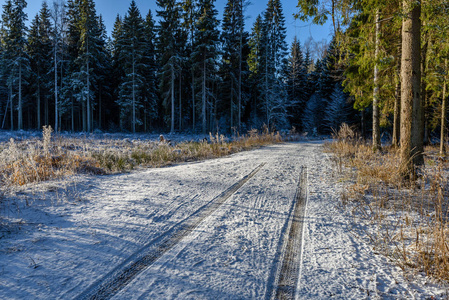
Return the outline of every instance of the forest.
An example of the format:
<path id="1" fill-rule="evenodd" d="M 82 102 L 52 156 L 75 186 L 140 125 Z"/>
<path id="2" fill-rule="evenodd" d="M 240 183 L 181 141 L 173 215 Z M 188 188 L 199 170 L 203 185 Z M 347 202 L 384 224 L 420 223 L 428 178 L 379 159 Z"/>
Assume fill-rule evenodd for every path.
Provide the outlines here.
<path id="1" fill-rule="evenodd" d="M 117 15 L 112 34 L 108 36 L 102 17 L 96 10 L 94 0 L 54 0 L 48 5 L 46 1 L 27 29 L 26 0 L 6 0 L 1 17 L 0 80 L 0 119 L 3 129 L 39 129 L 44 125 L 50 125 L 58 131 L 89 132 L 96 130 L 136 132 L 165 131 L 176 132 L 242 132 L 265 125 L 272 130 L 290 129 L 311 134 L 330 133 L 342 123 L 356 124 L 363 136 L 372 135 L 375 148 L 380 146 L 381 134 L 399 144 L 402 109 L 412 108 L 414 121 L 419 114 L 419 129 L 425 143 L 433 136 L 445 136 L 448 43 L 447 39 L 449 3 L 439 0 L 417 3 L 410 1 L 360 1 L 334 0 L 330 2 L 298 1 L 297 18 L 319 24 L 331 18 L 333 24 L 334 36 L 326 51 L 314 61 L 309 47 L 303 50 L 299 38 L 287 45 L 285 19 L 280 0 L 268 0 L 265 11 L 257 17 L 250 32 L 245 31 L 245 7 L 250 4 L 248 0 L 228 0 L 221 21 L 212 0 L 157 0 L 158 11 L 142 15 L 134 0 L 124 16 Z M 403 88 L 410 79 L 416 105 L 404 105 Z M 409 66 L 412 75 L 403 74 Z M 403 45 L 411 41 L 416 46 Z"/>
<path id="2" fill-rule="evenodd" d="M 43 125 L 50 125 L 59 131 L 90 132 L 96 130 L 138 132 L 160 131 L 181 132 L 242 132 L 265 125 L 272 129 L 292 129 L 319 133 L 328 132 L 339 123 L 345 121 L 354 112 L 342 87 L 342 71 L 337 65 L 335 41 L 324 56 L 313 62 L 309 48 L 304 53 L 298 38 L 289 46 L 286 41 L 285 19 L 280 0 L 269 0 L 263 14 L 258 16 L 249 33 L 245 31 L 245 7 L 250 3 L 242 0 L 228 0 L 221 22 L 212 0 L 191 1 L 157 0 L 159 10 L 142 15 L 134 0 L 124 16 L 117 15 L 112 34 L 108 36 L 102 17 L 96 12 L 94 0 L 43 1 L 41 10 L 32 20 L 27 29 L 26 0 L 9 0 L 3 5 L 1 39 L 0 118 L 2 129 L 41 129 Z"/>

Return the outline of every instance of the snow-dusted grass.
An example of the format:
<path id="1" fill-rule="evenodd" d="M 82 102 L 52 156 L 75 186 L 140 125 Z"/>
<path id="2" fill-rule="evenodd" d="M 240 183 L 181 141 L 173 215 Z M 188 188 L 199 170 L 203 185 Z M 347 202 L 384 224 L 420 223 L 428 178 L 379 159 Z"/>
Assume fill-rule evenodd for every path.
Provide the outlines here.
<path id="1" fill-rule="evenodd" d="M 333 153 L 332 158 L 346 186 L 341 198 L 343 205 L 352 212 L 359 235 L 370 242 L 376 251 L 385 255 L 403 269 L 408 271 L 412 270 L 445 281 L 449 281 L 449 233 L 448 214 L 449 184 L 448 180 L 449 166 L 447 161 L 436 156 L 437 149 L 426 148 L 426 165 L 421 171 L 421 175 L 417 181 L 405 182 L 399 174 L 399 154 L 397 149 L 391 148 L 385 148 L 383 152 L 374 153 L 369 145 L 353 136 L 348 135 L 348 128 L 343 128 L 332 143 L 327 144 L 326 149 Z"/>
<path id="2" fill-rule="evenodd" d="M 6 142 L 0 143 L 0 182 L 7 186 L 20 185 L 82 173 L 93 174 L 107 174 L 128 171 L 140 166 L 151 167 L 159 167 L 187 161 L 194 161 L 225 156 L 234 153 L 247 150 L 266 145 L 282 142 L 284 138 L 278 133 L 271 133 L 267 131 L 260 132 L 256 130 L 251 130 L 245 135 L 230 139 L 222 135 L 211 136 L 200 141 L 170 141 L 163 137 L 150 139 L 113 138 L 106 136 L 102 138 L 92 138 L 88 136 L 52 135 L 52 127 L 44 127 L 42 138 L 34 137 L 21 139 L 17 141 L 13 138 Z"/>

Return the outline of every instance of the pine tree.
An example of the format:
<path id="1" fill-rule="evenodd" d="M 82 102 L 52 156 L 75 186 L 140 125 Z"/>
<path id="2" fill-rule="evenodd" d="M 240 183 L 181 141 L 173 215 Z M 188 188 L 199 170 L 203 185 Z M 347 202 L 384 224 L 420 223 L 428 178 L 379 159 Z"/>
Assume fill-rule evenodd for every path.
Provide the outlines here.
<path id="1" fill-rule="evenodd" d="M 235 111 L 237 115 L 237 127 L 239 131 L 241 130 L 242 112 L 243 108 L 242 97 L 242 76 L 245 60 L 243 57 L 243 49 L 246 43 L 244 31 L 244 20 L 243 9 L 247 2 L 242 0 L 228 0 L 224 13 L 221 36 L 222 46 L 223 50 L 222 59 L 223 88 L 222 95 L 229 100 L 230 122 L 230 128 L 234 127 Z M 229 101 L 223 101 L 225 104 Z"/>
<path id="2" fill-rule="evenodd" d="M 145 41 L 144 22 L 134 0 L 130 4 L 128 12 L 123 21 L 123 31 L 120 42 L 121 52 L 124 71 L 124 76 L 120 85 L 119 97 L 118 102 L 121 108 L 121 119 L 130 119 L 132 133 L 136 132 L 136 126 L 142 124 L 142 121 L 139 117 L 139 112 L 143 107 L 143 92 L 145 81 L 143 74 L 145 67 Z"/>
<path id="3" fill-rule="evenodd" d="M 196 123 L 196 100 L 195 83 L 196 79 L 195 66 L 192 55 L 194 49 L 196 32 L 196 28 L 195 24 L 198 17 L 198 6 L 196 0 L 182 0 L 183 17 L 183 21 L 182 25 L 187 35 L 187 42 L 186 46 L 187 62 L 186 60 L 187 67 L 190 71 L 190 76 L 191 100 L 192 118 L 191 116 L 192 124 L 192 130 L 195 131 Z"/>
<path id="4" fill-rule="evenodd" d="M 63 82 L 62 77 L 62 71 L 59 77 L 58 74 L 59 71 L 58 66 L 61 65 L 61 70 L 62 68 L 63 53 L 64 43 L 63 37 L 64 33 L 65 6 L 62 1 L 54 1 L 53 4 L 52 14 L 53 24 L 53 29 L 52 31 L 53 35 L 52 40 L 53 38 L 53 64 L 54 68 L 53 72 L 54 76 L 54 91 L 55 113 L 55 123 L 54 127 L 57 132 L 60 128 L 61 110 L 61 105 L 59 97 L 60 89 L 58 81 Z"/>
<path id="5" fill-rule="evenodd" d="M 262 65 L 264 85 L 264 103 L 266 115 L 266 122 L 269 127 L 280 126 L 287 126 L 287 113 L 285 105 L 288 100 L 284 98 L 286 95 L 285 88 L 283 83 L 282 72 L 285 68 L 287 51 L 285 21 L 280 0 L 269 0 L 267 8 L 264 15 L 264 21 L 262 29 L 262 57 L 261 61 Z"/>
<path id="6" fill-rule="evenodd" d="M 148 131 L 148 126 L 147 124 L 156 119 L 158 115 L 158 109 L 157 80 L 156 76 L 157 68 L 155 43 L 156 39 L 156 34 L 155 25 L 151 10 L 150 10 L 146 17 L 144 27 L 144 64 L 145 66 L 143 75 L 145 79 L 144 96 L 143 94 L 145 107 L 144 116 L 144 130 Z"/>
<path id="7" fill-rule="evenodd" d="M 252 29 L 249 40 L 249 45 L 250 51 L 247 60 L 250 75 L 249 78 L 249 83 L 251 87 L 251 99 L 250 103 L 251 107 L 251 121 L 254 127 L 261 127 L 259 119 L 260 114 L 259 111 L 260 104 L 258 100 L 262 98 L 263 82 L 262 74 L 263 74 L 262 64 L 263 38 L 262 34 L 263 26 L 263 21 L 261 15 L 258 15 Z"/>
<path id="8" fill-rule="evenodd" d="M 302 130 L 302 126 L 301 122 L 305 106 L 308 99 L 307 94 L 305 91 L 307 83 L 307 79 L 306 66 L 304 61 L 300 43 L 295 36 L 291 47 L 291 51 L 286 68 L 285 75 L 289 99 L 288 100 L 291 119 L 290 124 L 299 130 Z"/>
<path id="9" fill-rule="evenodd" d="M 176 72 L 179 68 L 182 56 L 180 44 L 184 44 L 181 27 L 180 8 L 175 0 L 157 0 L 157 5 L 162 9 L 157 12 L 157 16 L 161 18 L 158 27 L 157 49 L 159 56 L 159 63 L 161 70 L 160 75 L 160 89 L 163 100 L 163 104 L 167 111 L 170 111 L 170 132 L 173 133 L 175 129 L 175 94 Z"/>
<path id="10" fill-rule="evenodd" d="M 219 40 L 219 33 L 218 28 L 219 22 L 216 17 L 218 13 L 215 8 L 213 0 L 199 0 L 200 14 L 199 19 L 196 25 L 197 33 L 193 55 L 193 58 L 196 64 L 196 68 L 200 70 L 202 109 L 202 130 L 203 134 L 206 134 L 207 128 L 207 108 L 208 102 L 213 100 L 215 97 L 213 90 L 216 77 Z M 210 115 L 211 121 L 214 117 Z"/>
<path id="11" fill-rule="evenodd" d="M 323 122 L 324 122 L 324 126 L 328 128 L 328 131 L 338 130 L 338 129 L 342 123 L 349 123 L 351 114 L 353 110 L 352 109 L 351 105 L 348 101 L 348 97 L 343 91 L 343 89 L 340 83 L 335 83 L 332 94 L 330 96 L 330 100 L 325 110 Z"/>
<path id="12" fill-rule="evenodd" d="M 74 0 L 69 7 L 68 13 L 70 18 L 69 27 L 69 51 L 75 56 L 71 74 L 70 83 L 73 96 L 81 105 L 82 125 L 83 131 L 91 132 L 93 129 L 93 110 L 95 103 L 95 87 L 101 71 L 100 59 L 105 48 L 104 41 L 101 37 L 101 31 L 93 0 Z"/>
<path id="13" fill-rule="evenodd" d="M 51 71 L 52 43 L 51 39 L 52 31 L 52 27 L 50 19 L 50 12 L 47 4 L 43 1 L 41 10 L 32 21 L 28 39 L 28 54 L 30 58 L 31 75 L 30 86 L 30 90 L 31 96 L 35 99 L 36 115 L 36 126 L 39 130 L 42 126 L 42 108 L 43 98 L 47 102 L 51 94 L 50 91 L 51 87 L 50 83 L 51 79 L 49 75 Z"/>
<path id="14" fill-rule="evenodd" d="M 26 51 L 27 38 L 26 40 L 27 28 L 25 24 L 27 19 L 27 15 L 24 10 L 26 8 L 27 4 L 25 0 L 8 0 L 3 6 L 3 15 L 2 15 L 4 35 L 4 40 L 6 55 L 5 59 L 7 60 L 8 66 L 10 73 L 8 81 L 10 91 L 11 107 L 11 112 L 13 108 L 12 102 L 13 98 L 13 86 L 17 85 L 18 102 L 17 107 L 18 114 L 17 121 L 17 126 L 19 130 L 23 129 L 23 95 L 23 85 L 26 84 L 26 78 L 29 72 L 29 58 Z M 13 129 L 13 114 L 11 113 L 11 129 Z"/>

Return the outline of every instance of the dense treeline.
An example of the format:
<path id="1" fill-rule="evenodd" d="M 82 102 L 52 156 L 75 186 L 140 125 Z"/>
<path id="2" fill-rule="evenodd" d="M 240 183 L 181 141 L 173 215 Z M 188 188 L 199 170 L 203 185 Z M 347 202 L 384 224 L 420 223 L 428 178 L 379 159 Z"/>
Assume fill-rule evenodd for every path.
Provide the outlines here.
<path id="1" fill-rule="evenodd" d="M 298 0 L 299 12 L 297 16 L 304 20 L 312 18 L 315 23 L 321 23 L 331 16 L 341 55 L 340 60 L 344 65 L 344 88 L 355 98 L 355 109 L 372 109 L 372 132 L 373 150 L 381 149 L 381 128 L 392 128 L 392 145 L 400 146 L 402 166 L 405 175 L 424 163 L 423 154 L 423 145 L 430 142 L 432 132 L 440 132 L 440 154 L 445 155 L 447 104 L 447 97 L 449 45 L 449 2 L 441 0 L 428 0 L 424 1 L 404 0 L 391 1 L 377 0 L 334 0 L 327 2 Z"/>
<path id="2" fill-rule="evenodd" d="M 55 0 L 48 4 L 43 1 L 41 11 L 32 19 L 30 27 L 26 27 L 25 0 L 7 0 L 3 6 L 0 55 L 0 119 L 2 129 L 38 129 L 48 124 L 59 130 L 91 132 L 97 130 L 140 132 L 158 130 L 201 132 L 215 131 L 226 132 L 243 132 L 253 127 L 259 128 L 265 124 L 272 129 L 289 129 L 293 126 L 299 131 L 325 133 L 345 121 L 354 121 L 355 114 L 347 94 L 342 90 L 343 72 L 338 63 L 339 50 L 334 40 L 325 55 L 312 62 L 310 48 L 303 52 L 299 40 L 295 39 L 290 47 L 287 45 L 285 21 L 280 0 L 268 0 L 266 10 L 258 16 L 249 33 L 245 31 L 245 8 L 248 4 L 247 0 L 228 0 L 221 21 L 214 6 L 214 0 L 157 0 L 158 10 L 143 16 L 133 0 L 124 16 L 118 15 L 109 38 L 101 15 L 97 14 L 93 0 Z"/>

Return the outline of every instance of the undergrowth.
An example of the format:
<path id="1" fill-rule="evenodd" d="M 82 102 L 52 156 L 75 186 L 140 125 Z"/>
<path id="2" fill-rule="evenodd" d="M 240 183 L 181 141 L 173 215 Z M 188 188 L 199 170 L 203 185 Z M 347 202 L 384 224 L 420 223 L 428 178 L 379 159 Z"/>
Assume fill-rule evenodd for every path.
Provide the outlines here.
<path id="1" fill-rule="evenodd" d="M 177 163 L 220 157 L 261 146 L 283 142 L 283 137 L 278 133 L 269 132 L 266 128 L 261 132 L 257 130 L 250 130 L 247 134 L 230 139 L 222 135 L 212 135 L 200 142 L 192 142 L 173 143 L 163 138 L 159 141 L 146 141 L 123 139 L 111 139 L 93 140 L 86 138 L 70 138 L 59 135 L 52 135 L 52 127 L 44 127 L 41 139 L 30 139 L 22 141 L 16 141 L 12 138 L 7 144 L 0 144 L 0 183 L 5 186 L 20 185 L 47 180 L 64 176 L 83 173 L 96 174 L 107 174 L 128 171 L 140 166 L 147 167 L 157 167 L 166 166 Z"/>
<path id="2" fill-rule="evenodd" d="M 373 245 L 374 250 L 385 255 L 405 270 L 414 270 L 444 281 L 449 281 L 449 237 L 448 214 L 449 185 L 448 180 L 449 162 L 444 158 L 438 157 L 438 148 L 426 147 L 425 160 L 425 166 L 420 171 L 421 176 L 414 182 L 404 181 L 399 172 L 399 150 L 392 147 L 385 147 L 382 151 L 373 152 L 371 145 L 356 136 L 352 130 L 347 125 L 343 125 L 339 132 L 335 133 L 334 141 L 326 145 L 326 150 L 332 154 L 332 159 L 346 187 L 341 197 L 342 205 L 351 211 L 356 226 L 354 232 L 358 232 Z"/>

